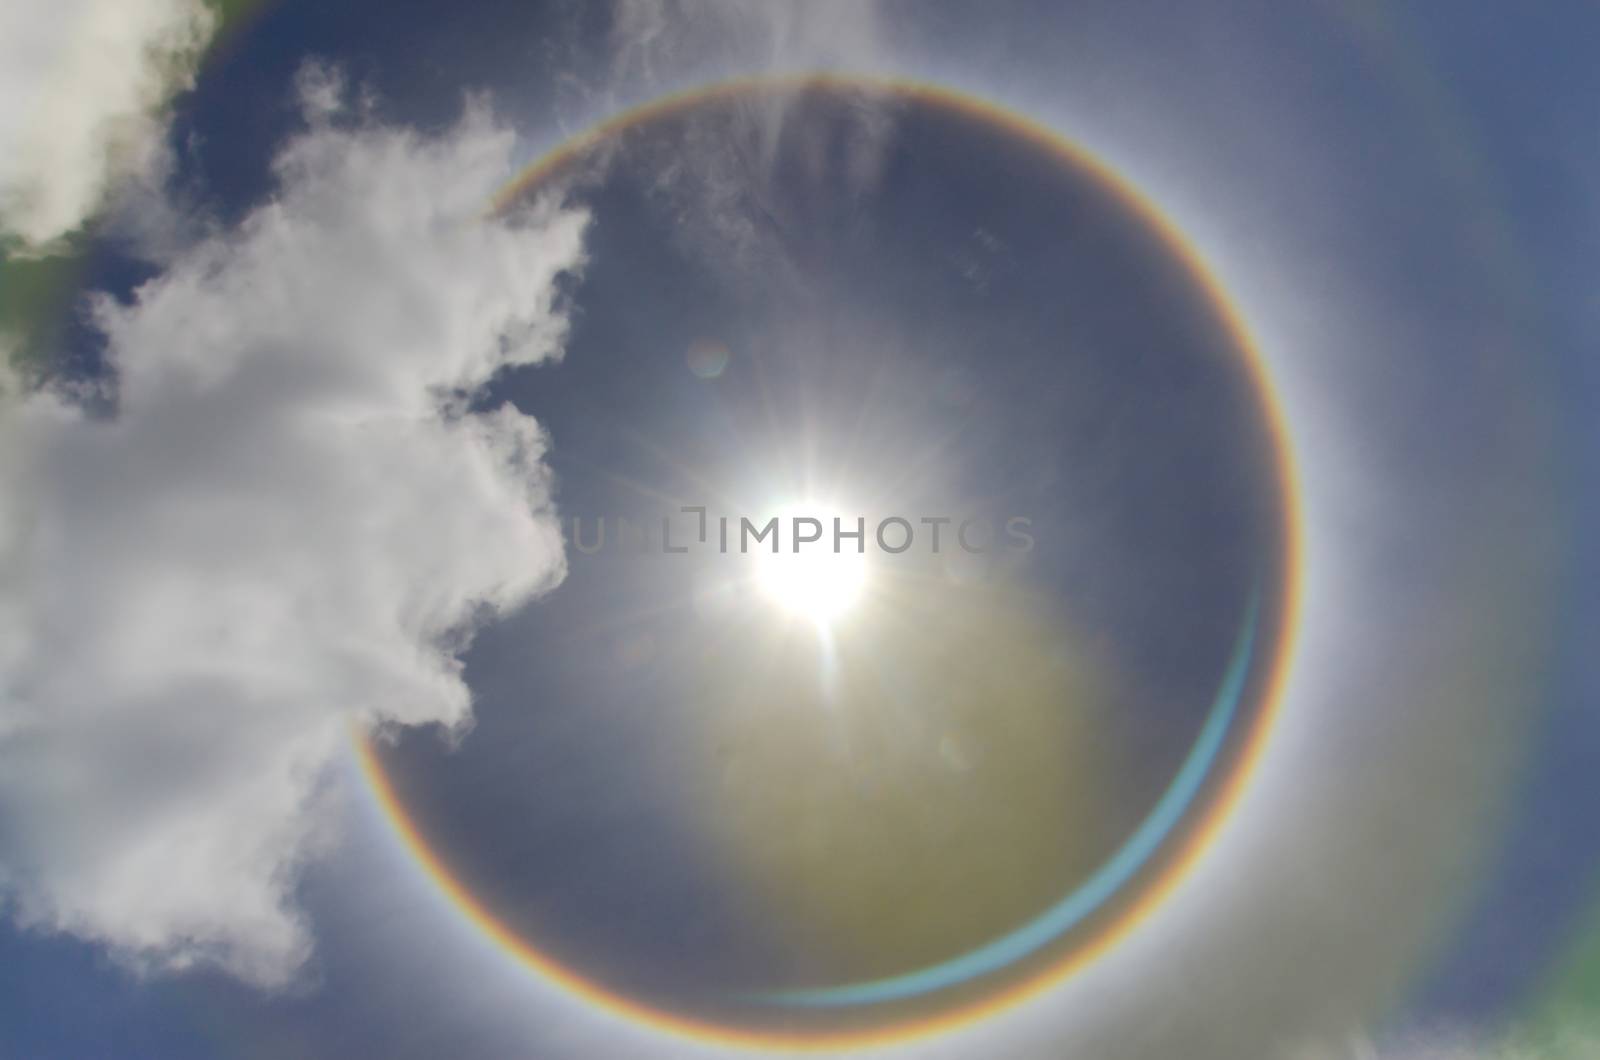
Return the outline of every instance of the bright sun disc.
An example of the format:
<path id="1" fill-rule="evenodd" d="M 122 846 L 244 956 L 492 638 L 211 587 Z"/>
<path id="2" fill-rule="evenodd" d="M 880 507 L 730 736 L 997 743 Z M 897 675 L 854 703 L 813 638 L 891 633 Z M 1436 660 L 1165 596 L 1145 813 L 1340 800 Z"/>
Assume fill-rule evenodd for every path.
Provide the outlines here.
<path id="1" fill-rule="evenodd" d="M 835 548 L 833 512 L 803 511 L 779 517 L 779 551 L 757 553 L 759 586 L 765 595 L 786 612 L 826 626 L 859 601 L 865 586 L 867 571 L 866 561 L 853 540 L 846 539 Z M 795 544 L 796 519 L 810 516 L 822 524 L 821 539 Z M 809 524 L 802 523 L 802 529 L 810 532 Z"/>

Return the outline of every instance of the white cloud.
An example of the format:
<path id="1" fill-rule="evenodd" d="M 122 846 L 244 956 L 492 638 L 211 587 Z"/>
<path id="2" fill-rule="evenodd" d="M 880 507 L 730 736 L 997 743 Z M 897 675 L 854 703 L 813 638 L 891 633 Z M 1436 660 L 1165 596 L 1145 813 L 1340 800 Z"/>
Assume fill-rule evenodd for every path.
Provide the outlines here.
<path id="1" fill-rule="evenodd" d="M 77 228 L 102 202 L 110 184 L 119 176 L 148 173 L 161 167 L 163 124 L 159 109 L 172 92 L 191 83 L 199 56 L 214 27 L 215 15 L 201 0 L 9 0 L 0 7 L 0 235 L 13 235 L 30 244 L 45 244 Z"/>
<path id="2" fill-rule="evenodd" d="M 538 425 L 511 408 L 472 413 L 465 398 L 500 368 L 557 356 L 565 330 L 553 280 L 581 262 L 584 216 L 538 206 L 513 219 L 482 216 L 492 193 L 514 173 L 515 137 L 475 103 L 451 132 L 432 139 L 350 118 L 332 104 L 327 77 L 305 78 L 307 128 L 277 158 L 278 192 L 236 228 L 191 247 L 125 305 L 102 299 L 93 310 L 115 371 L 113 416 L 93 416 L 60 390 L 12 398 L 0 421 L 4 509 L 0 509 L 0 886 L 19 922 L 104 942 L 132 963 L 156 968 L 215 963 L 258 983 L 282 983 L 306 957 L 310 942 L 292 901 L 295 870 L 316 843 L 318 780 L 344 745 L 352 718 L 460 724 L 471 708 L 455 655 L 476 619 L 517 606 L 562 577 L 564 560 Z"/>

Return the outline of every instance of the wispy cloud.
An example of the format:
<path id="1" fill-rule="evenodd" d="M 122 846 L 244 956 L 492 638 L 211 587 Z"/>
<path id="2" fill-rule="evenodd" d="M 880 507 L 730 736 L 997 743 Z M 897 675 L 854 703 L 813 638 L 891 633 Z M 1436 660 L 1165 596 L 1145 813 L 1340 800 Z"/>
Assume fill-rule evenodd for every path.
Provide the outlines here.
<path id="1" fill-rule="evenodd" d="M 714 265 L 726 265 L 729 280 L 743 283 L 762 268 L 783 272 L 793 256 L 787 232 L 803 223 L 788 216 L 774 184 L 781 164 L 802 166 L 801 172 L 844 171 L 849 191 L 864 192 L 876 185 L 896 130 L 895 106 L 878 98 L 858 98 L 847 119 L 823 121 L 797 110 L 795 97 L 785 93 L 747 93 L 714 114 L 705 113 L 687 122 L 681 141 L 647 160 L 661 194 L 681 218 L 680 233 L 693 253 Z M 879 0 L 822 0 L 797 6 L 751 0 L 615 0 L 610 35 L 612 59 L 602 97 L 628 101 L 661 97 L 662 93 L 739 77 L 883 74 L 897 66 Z"/>
<path id="2" fill-rule="evenodd" d="M 613 10 L 614 77 L 621 82 L 637 79 L 652 81 L 720 67 L 722 73 L 804 73 L 824 71 L 857 72 L 880 70 L 888 49 L 881 3 L 876 0 L 817 0 L 804 4 L 776 4 L 753 0 L 616 0 Z"/>

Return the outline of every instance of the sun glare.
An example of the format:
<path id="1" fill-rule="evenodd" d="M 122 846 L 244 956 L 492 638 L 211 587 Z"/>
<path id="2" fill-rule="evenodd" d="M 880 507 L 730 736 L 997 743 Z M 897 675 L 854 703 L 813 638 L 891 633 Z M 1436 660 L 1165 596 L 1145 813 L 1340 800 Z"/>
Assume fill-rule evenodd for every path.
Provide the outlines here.
<path id="1" fill-rule="evenodd" d="M 784 611 L 825 628 L 860 601 L 867 579 L 867 562 L 852 539 L 837 543 L 834 536 L 835 513 L 825 509 L 797 508 L 779 517 L 779 547 L 775 553 L 763 550 L 755 554 L 758 564 L 757 581 L 764 595 Z M 809 539 L 820 524 L 820 537 Z M 854 529 L 853 519 L 846 528 Z"/>

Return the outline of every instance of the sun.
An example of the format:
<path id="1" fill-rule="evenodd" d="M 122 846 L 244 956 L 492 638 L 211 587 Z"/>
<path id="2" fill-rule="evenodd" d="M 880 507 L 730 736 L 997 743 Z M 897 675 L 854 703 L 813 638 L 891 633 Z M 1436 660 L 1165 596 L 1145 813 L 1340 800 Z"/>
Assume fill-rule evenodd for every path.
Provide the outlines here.
<path id="1" fill-rule="evenodd" d="M 776 553 L 763 550 L 754 554 L 758 565 L 756 580 L 763 595 L 786 614 L 811 621 L 821 629 L 829 626 L 860 602 L 868 581 L 868 563 L 851 538 L 836 543 L 834 536 L 835 518 L 839 518 L 847 530 L 854 528 L 855 519 L 845 519 L 834 510 L 820 506 L 798 505 L 784 509 L 778 518 L 779 544 Z M 817 528 L 812 522 L 821 526 L 820 538 L 808 540 Z"/>

